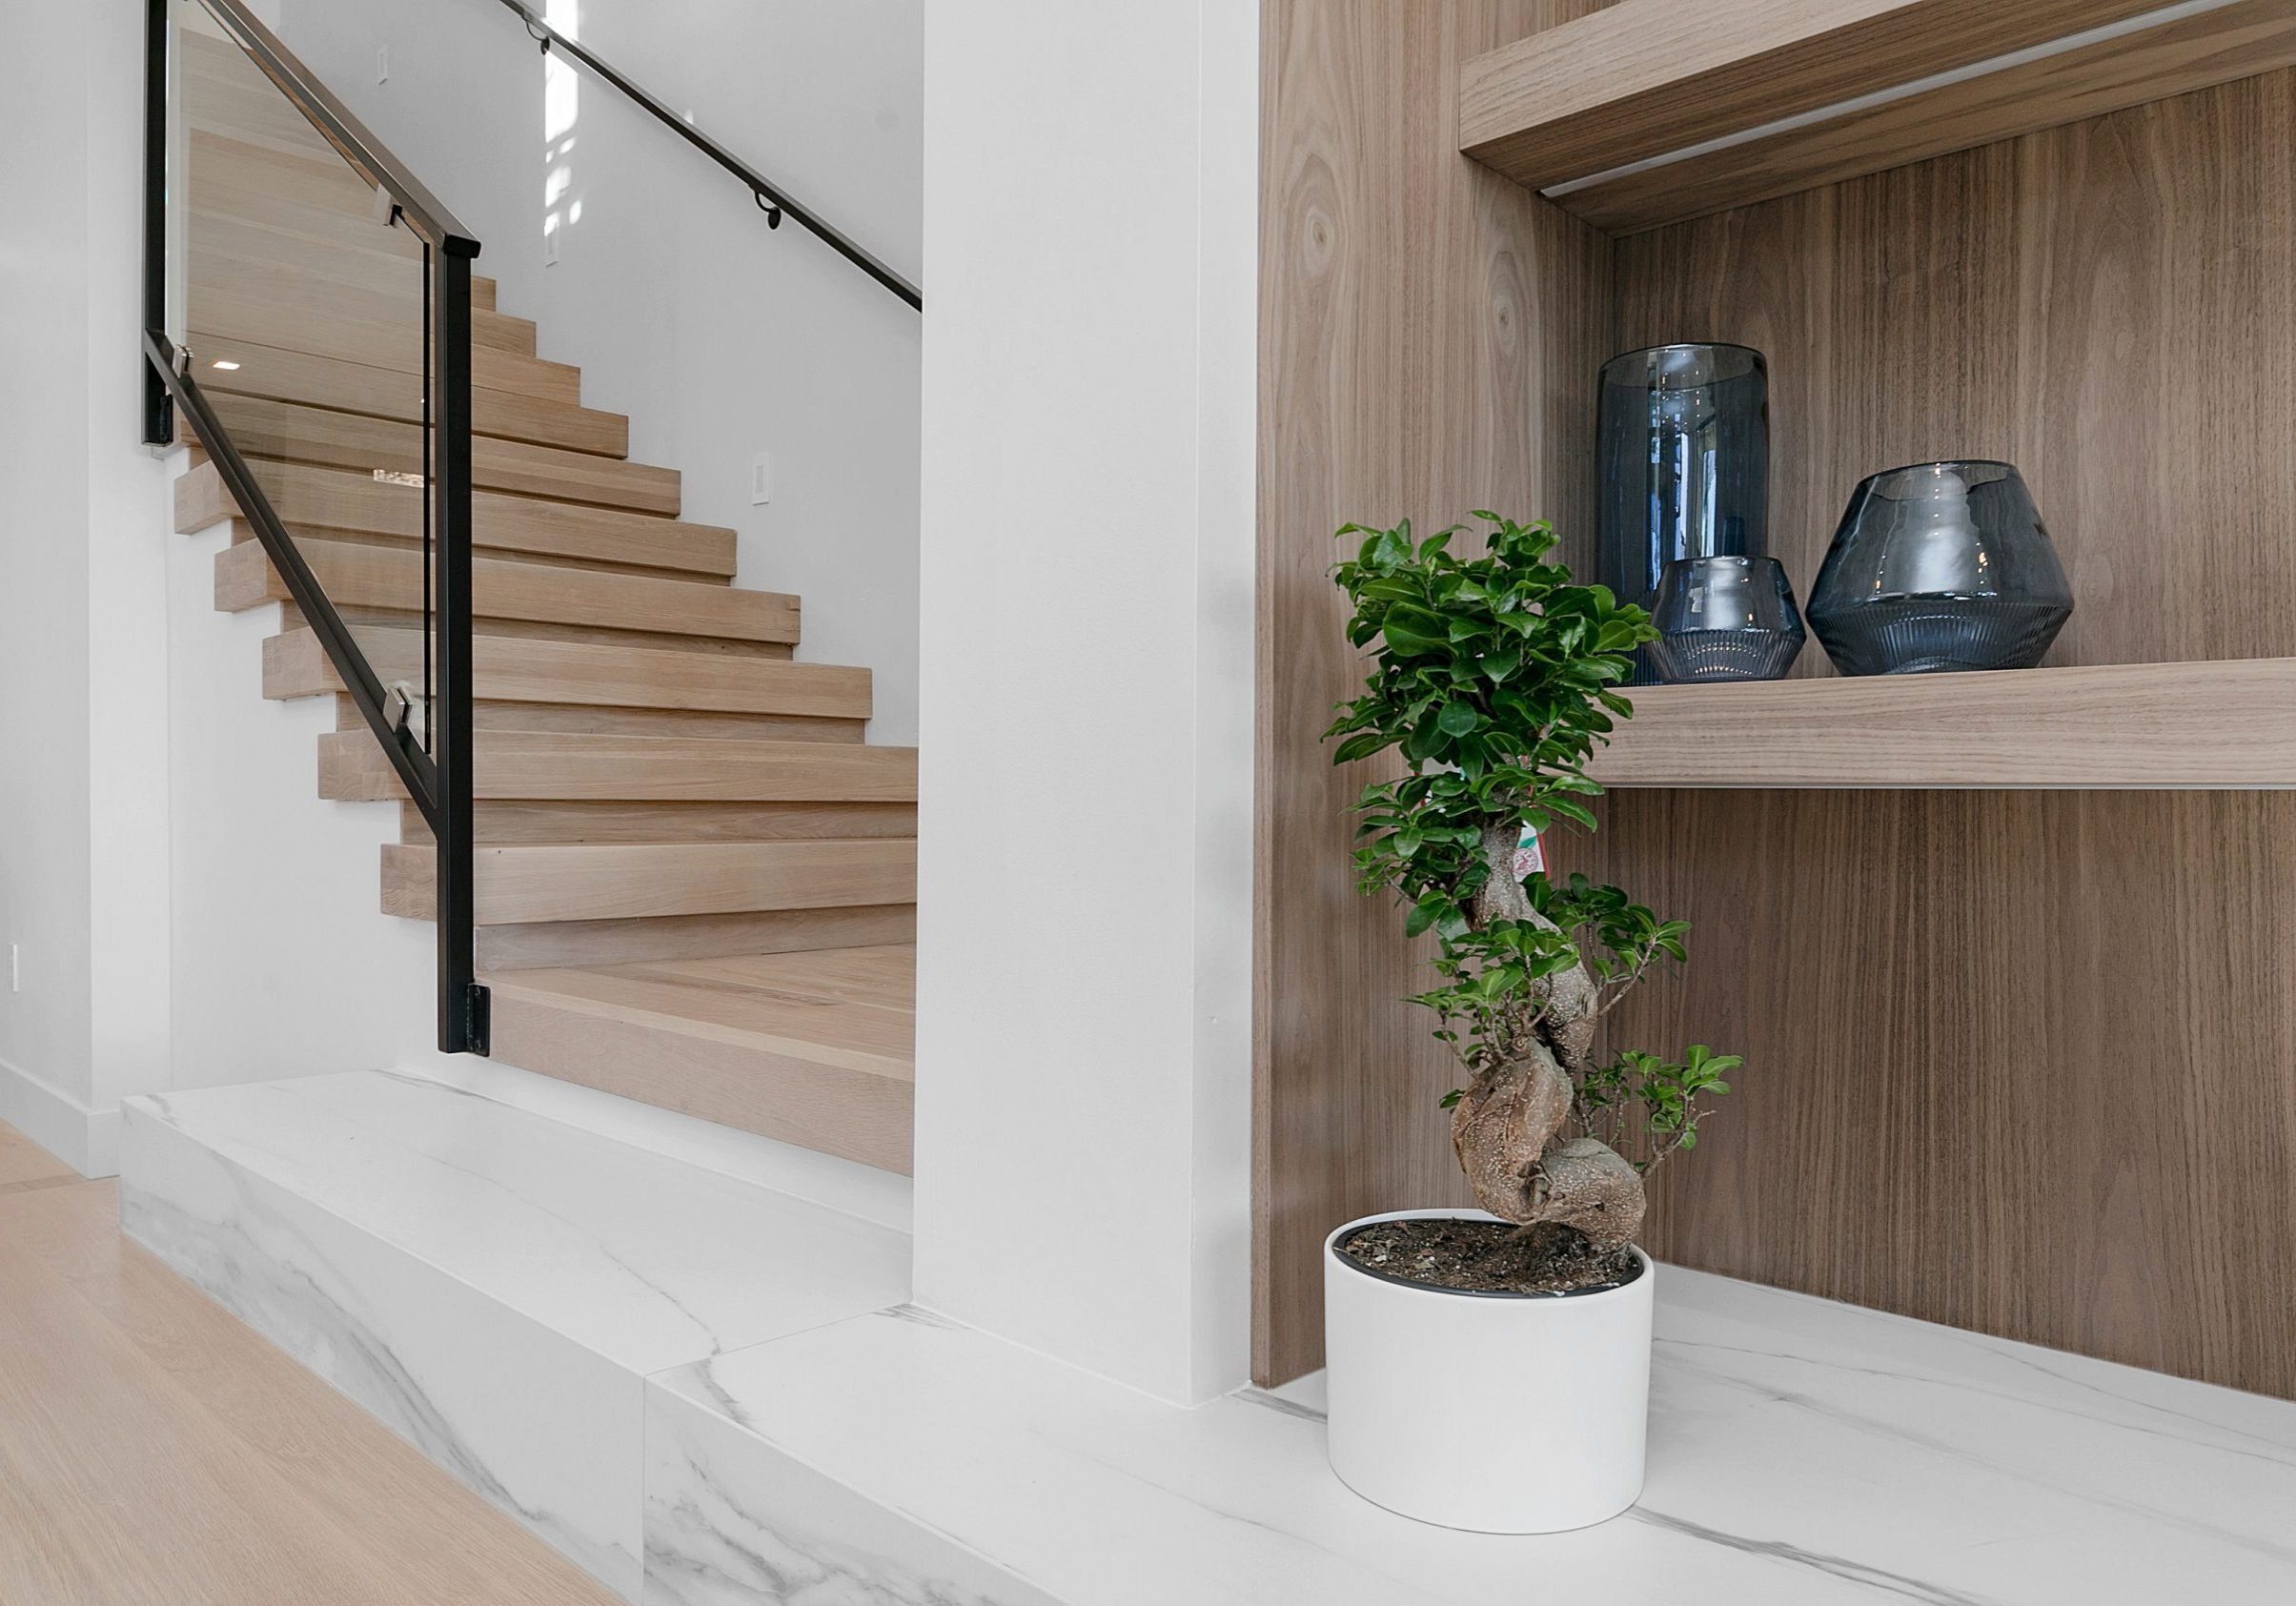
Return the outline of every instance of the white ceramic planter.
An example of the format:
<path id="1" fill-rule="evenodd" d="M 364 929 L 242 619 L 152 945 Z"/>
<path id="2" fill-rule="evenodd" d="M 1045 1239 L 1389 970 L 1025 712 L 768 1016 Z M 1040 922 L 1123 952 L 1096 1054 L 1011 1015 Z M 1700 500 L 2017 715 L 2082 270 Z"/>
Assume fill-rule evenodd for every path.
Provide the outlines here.
<path id="1" fill-rule="evenodd" d="M 1588 1526 L 1625 1512 L 1640 1494 L 1644 1474 L 1655 1266 L 1637 1249 L 1643 1274 L 1620 1288 L 1559 1295 L 1482 1294 L 1428 1289 L 1373 1273 L 1338 1254 L 1335 1246 L 1349 1231 L 1372 1222 L 1417 1218 L 1498 1219 L 1477 1210 L 1399 1210 L 1351 1221 L 1326 1239 L 1325 1263 L 1330 1458 L 1336 1475 L 1362 1496 L 1401 1515 L 1444 1527 L 1493 1533 L 1545 1533 Z"/>

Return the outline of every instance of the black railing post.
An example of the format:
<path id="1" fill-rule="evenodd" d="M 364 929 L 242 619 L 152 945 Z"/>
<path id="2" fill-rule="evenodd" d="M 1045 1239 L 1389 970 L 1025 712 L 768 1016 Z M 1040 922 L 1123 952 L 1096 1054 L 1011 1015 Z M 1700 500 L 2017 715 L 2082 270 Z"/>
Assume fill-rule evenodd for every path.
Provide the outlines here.
<path id="1" fill-rule="evenodd" d="M 167 334 L 168 288 L 167 213 L 170 128 L 168 97 L 170 0 L 149 0 L 146 7 L 142 328 L 151 335 Z M 143 385 L 143 441 L 151 446 L 172 445 L 174 437 L 173 401 L 165 381 L 147 360 L 141 362 Z"/>
<path id="2" fill-rule="evenodd" d="M 433 279 L 432 417 L 437 685 L 430 729 L 439 785 L 436 843 L 436 910 L 439 949 L 440 1050 L 484 1054 L 488 1048 L 488 996 L 476 972 L 473 829 L 472 515 L 471 262 L 477 247 L 468 240 L 450 240 L 429 252 Z"/>

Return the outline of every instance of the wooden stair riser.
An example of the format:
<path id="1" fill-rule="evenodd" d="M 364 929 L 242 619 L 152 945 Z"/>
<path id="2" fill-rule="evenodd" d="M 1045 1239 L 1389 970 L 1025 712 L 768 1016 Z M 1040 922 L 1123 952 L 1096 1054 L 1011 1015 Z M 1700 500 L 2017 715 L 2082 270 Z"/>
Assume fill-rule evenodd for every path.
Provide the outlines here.
<path id="1" fill-rule="evenodd" d="M 652 709 L 622 709 L 530 702 L 487 701 L 482 695 L 473 702 L 473 724 L 477 732 L 507 731 L 579 735 L 584 734 L 746 742 L 772 741 L 861 743 L 864 726 L 859 722 Z M 365 730 L 365 720 L 348 695 L 337 695 L 337 730 Z M 377 667 L 378 678 L 388 684 L 400 681 L 411 685 L 419 682 L 420 667 L 417 663 L 409 674 L 395 676 Z"/>
<path id="2" fill-rule="evenodd" d="M 419 274 L 424 258 L 421 242 L 405 230 L 374 225 L 362 232 L 334 227 L 331 214 L 317 214 L 317 228 L 305 227 L 306 215 L 285 211 L 269 220 L 194 207 L 187 219 L 187 250 L 194 255 L 209 250 L 240 256 L 253 255 L 272 265 L 361 282 L 412 271 Z M 484 311 L 498 311 L 498 287 L 494 279 L 474 273 L 471 279 L 473 307 Z"/>
<path id="3" fill-rule="evenodd" d="M 484 799 L 557 802 L 877 803 L 916 803 L 916 756 L 913 749 L 825 742 L 750 742 L 496 731 L 476 743 L 473 767 L 474 796 Z M 395 801 L 405 796 L 395 772 L 368 732 L 333 732 L 318 738 L 321 797 L 338 801 Z"/>
<path id="4" fill-rule="evenodd" d="M 798 640 L 797 600 L 792 597 L 681 580 L 482 558 L 473 559 L 473 607 L 478 617 L 549 621 L 612 630 L 632 629 L 786 644 Z M 335 606 L 415 614 L 423 601 L 424 562 L 419 550 L 304 539 L 296 547 Z M 225 612 L 289 600 L 289 593 L 259 542 L 234 542 L 215 556 L 216 607 Z"/>
<path id="5" fill-rule="evenodd" d="M 534 924 L 478 927 L 477 938 L 478 964 L 483 969 L 495 970 L 675 960 L 915 942 L 915 906 L 911 904 L 867 907 L 748 912 L 737 914 Z"/>
<path id="6" fill-rule="evenodd" d="M 750 1046 L 623 1018 L 567 1000 L 532 994 L 505 977 L 495 981 L 492 1027 L 495 1056 L 548 1075 L 904 1174 L 912 1166 L 913 1085 L 906 1081 L 824 1067 L 800 1057 L 762 1054 Z"/>
<path id="7" fill-rule="evenodd" d="M 377 274 L 373 283 L 354 283 L 212 251 L 193 254 L 188 264 L 188 312 L 191 324 L 251 342 L 304 350 L 297 334 L 315 328 L 396 330 L 402 341 L 425 339 L 425 280 L 419 265 L 383 257 L 399 271 Z M 533 359 L 538 354 L 535 322 L 474 305 L 471 316 L 473 346 Z M 331 343 L 335 354 L 356 359 L 356 351 L 344 351 L 339 337 Z"/>
<path id="8" fill-rule="evenodd" d="M 193 328 L 188 342 L 197 364 L 194 377 L 209 394 L 259 397 L 417 424 L 424 418 L 421 376 L 326 356 L 232 340 Z M 541 399 L 531 396 L 473 386 L 473 429 L 477 435 L 616 458 L 627 456 L 627 420 L 623 417 Z M 235 369 L 217 369 L 216 361 L 237 362 Z"/>
<path id="9" fill-rule="evenodd" d="M 472 855 L 477 922 L 482 925 L 645 918 L 914 903 L 917 844 L 903 838 L 772 843 L 496 846 L 478 848 Z M 430 919 L 435 913 L 435 851 L 418 845 L 385 844 L 383 852 L 383 911 L 403 918 Z"/>
<path id="10" fill-rule="evenodd" d="M 674 571 L 713 581 L 728 580 L 737 567 L 735 531 L 618 509 L 552 501 L 483 490 L 472 494 L 474 543 L 480 549 L 619 564 L 638 569 Z M 268 462 L 255 471 L 265 495 L 282 522 L 299 529 L 420 539 L 427 501 L 426 489 L 337 469 Z M 175 527 L 189 534 L 240 514 L 213 463 L 203 462 L 175 481 Z"/>
<path id="11" fill-rule="evenodd" d="M 424 471 L 423 432 L 418 425 L 255 397 L 224 395 L 212 397 L 221 425 L 243 457 L 307 463 L 363 472 L 419 474 Z M 562 501 L 606 505 L 674 518 L 680 509 L 680 477 L 677 471 L 515 440 L 479 437 L 471 443 L 474 486 Z"/>
<path id="12" fill-rule="evenodd" d="M 473 672 L 477 698 L 494 701 L 791 717 L 841 723 L 865 722 L 871 710 L 870 675 L 866 669 L 482 636 L 473 641 Z M 343 688 L 315 634 L 306 628 L 267 639 L 264 650 L 264 692 L 274 701 L 333 693 Z M 362 630 L 359 637 L 370 661 L 383 680 L 406 678 L 420 668 L 422 638 L 415 631 Z"/>
<path id="13" fill-rule="evenodd" d="M 474 805 L 473 838 L 483 845 L 819 840 L 851 838 L 915 838 L 915 805 L 880 803 L 615 803 L 490 800 Z M 401 804 L 401 841 L 417 846 L 434 841 L 421 812 L 409 803 Z"/>

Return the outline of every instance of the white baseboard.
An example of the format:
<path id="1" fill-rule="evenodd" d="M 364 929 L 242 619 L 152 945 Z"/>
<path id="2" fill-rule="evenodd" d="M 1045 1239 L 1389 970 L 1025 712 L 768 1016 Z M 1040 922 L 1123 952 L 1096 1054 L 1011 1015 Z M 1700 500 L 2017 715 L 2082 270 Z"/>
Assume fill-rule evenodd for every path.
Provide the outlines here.
<path id="1" fill-rule="evenodd" d="M 121 1115 L 117 1107 L 94 1109 L 19 1066 L 0 1059 L 0 1119 L 89 1178 L 117 1175 Z"/>

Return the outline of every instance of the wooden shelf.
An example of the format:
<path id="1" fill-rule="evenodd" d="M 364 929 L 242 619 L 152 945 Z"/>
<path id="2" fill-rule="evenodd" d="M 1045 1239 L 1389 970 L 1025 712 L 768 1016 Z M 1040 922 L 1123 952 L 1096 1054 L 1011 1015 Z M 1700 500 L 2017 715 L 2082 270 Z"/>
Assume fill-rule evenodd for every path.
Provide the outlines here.
<path id="1" fill-rule="evenodd" d="M 2275 789 L 2296 787 L 2296 658 L 2069 667 L 2008 672 L 1643 687 L 1629 692 L 1636 710 L 1589 769 L 1611 787 L 1915 789 Z"/>
<path id="2" fill-rule="evenodd" d="M 1735 0 L 1696 7 L 1674 0 L 1628 0 L 1473 58 L 1460 69 L 1460 149 L 1613 234 L 1634 233 L 1996 141 L 2296 64 L 2296 0 L 2218 0 L 2203 9 L 2146 0 Z"/>

